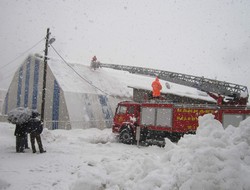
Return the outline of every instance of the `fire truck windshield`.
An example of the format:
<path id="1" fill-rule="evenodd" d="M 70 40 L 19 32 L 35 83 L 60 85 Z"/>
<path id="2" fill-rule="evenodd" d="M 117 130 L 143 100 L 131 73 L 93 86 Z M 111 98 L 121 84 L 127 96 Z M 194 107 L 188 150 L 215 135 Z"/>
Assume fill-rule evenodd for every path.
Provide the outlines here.
<path id="1" fill-rule="evenodd" d="M 125 113 L 129 114 L 133 114 L 135 110 L 135 107 L 133 106 L 128 106 L 130 107 L 124 106 L 122 106 L 120 105 L 117 110 L 117 114 L 127 114 Z"/>
<path id="2" fill-rule="evenodd" d="M 119 106 L 117 110 L 117 114 L 125 114 L 127 110 L 127 107 L 125 106 Z"/>

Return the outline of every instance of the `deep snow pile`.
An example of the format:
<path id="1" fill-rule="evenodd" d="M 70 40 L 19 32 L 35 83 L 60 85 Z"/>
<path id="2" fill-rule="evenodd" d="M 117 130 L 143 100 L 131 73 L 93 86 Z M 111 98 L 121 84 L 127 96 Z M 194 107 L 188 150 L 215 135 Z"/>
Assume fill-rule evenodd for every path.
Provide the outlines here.
<path id="1" fill-rule="evenodd" d="M 45 129 L 43 133 L 43 143 L 47 150 L 47 154 L 32 154 L 30 149 L 25 154 L 15 153 L 15 140 L 13 135 L 14 125 L 4 123 L 0 123 L 0 189 L 68 189 L 72 190 L 89 189 L 107 189 L 111 190 L 128 189 L 140 190 L 155 189 L 185 190 L 190 189 L 203 189 L 207 190 L 216 189 L 250 189 L 250 118 L 242 122 L 238 128 L 230 126 L 224 130 L 222 126 L 218 121 L 213 119 L 213 115 L 207 115 L 199 118 L 199 127 L 197 131 L 197 135 L 186 135 L 176 145 L 167 140 L 165 148 L 160 148 L 156 146 L 138 148 L 137 146 L 117 143 L 110 129 L 101 130 L 97 129 L 73 130 L 68 131 L 64 130 L 60 130 L 50 131 Z"/>

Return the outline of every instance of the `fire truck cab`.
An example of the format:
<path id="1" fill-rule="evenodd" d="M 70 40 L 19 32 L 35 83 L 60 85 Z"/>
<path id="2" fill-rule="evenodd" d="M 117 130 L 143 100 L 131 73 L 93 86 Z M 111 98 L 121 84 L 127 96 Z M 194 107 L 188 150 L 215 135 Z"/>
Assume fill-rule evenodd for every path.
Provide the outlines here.
<path id="1" fill-rule="evenodd" d="M 207 114 L 213 114 L 217 120 L 219 120 L 225 128 L 229 125 L 238 126 L 241 121 L 250 116 L 250 110 L 245 107 L 220 107 L 216 105 L 190 105 L 176 104 L 161 102 L 149 102 L 141 103 L 126 101 L 119 103 L 116 109 L 115 115 L 114 117 L 112 131 L 117 135 L 121 143 L 131 144 L 135 143 L 136 137 L 136 128 L 140 126 L 140 141 L 150 144 L 154 142 L 164 142 L 164 138 L 169 138 L 171 141 L 176 142 L 185 134 L 195 134 L 196 130 L 198 126 L 198 117 Z"/>

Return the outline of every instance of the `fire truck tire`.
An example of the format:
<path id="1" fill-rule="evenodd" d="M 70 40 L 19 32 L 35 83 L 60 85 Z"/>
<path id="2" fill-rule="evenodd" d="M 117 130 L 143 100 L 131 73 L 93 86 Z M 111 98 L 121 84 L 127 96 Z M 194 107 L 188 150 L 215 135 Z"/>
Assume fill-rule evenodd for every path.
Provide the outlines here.
<path id="1" fill-rule="evenodd" d="M 119 141 L 125 144 L 133 144 L 134 142 L 134 137 L 130 129 L 126 128 L 125 128 L 121 130 L 119 137 Z"/>

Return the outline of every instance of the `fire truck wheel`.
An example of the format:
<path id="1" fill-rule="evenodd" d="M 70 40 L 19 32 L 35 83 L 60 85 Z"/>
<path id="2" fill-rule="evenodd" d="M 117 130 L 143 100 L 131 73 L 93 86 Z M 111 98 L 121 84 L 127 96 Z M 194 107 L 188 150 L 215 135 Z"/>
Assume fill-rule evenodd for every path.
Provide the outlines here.
<path id="1" fill-rule="evenodd" d="M 132 133 L 130 129 L 126 128 L 124 129 L 120 132 L 119 138 L 120 142 L 124 143 L 125 144 L 133 144 L 134 140 L 133 134 Z"/>

